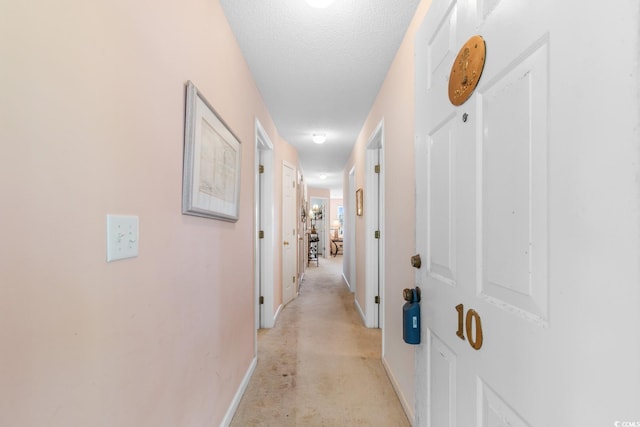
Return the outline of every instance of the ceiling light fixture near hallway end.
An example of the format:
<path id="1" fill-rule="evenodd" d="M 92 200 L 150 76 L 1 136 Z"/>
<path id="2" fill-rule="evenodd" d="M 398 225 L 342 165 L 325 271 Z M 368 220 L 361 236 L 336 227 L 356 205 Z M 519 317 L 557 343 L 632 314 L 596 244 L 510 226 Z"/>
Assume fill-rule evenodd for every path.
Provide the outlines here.
<path id="1" fill-rule="evenodd" d="M 312 141 L 317 144 L 323 144 L 325 141 L 326 143 L 326 134 L 315 134 L 315 132 L 312 136 Z"/>
<path id="2" fill-rule="evenodd" d="M 308 5 L 315 8 L 326 8 L 332 4 L 335 0 L 305 0 Z"/>

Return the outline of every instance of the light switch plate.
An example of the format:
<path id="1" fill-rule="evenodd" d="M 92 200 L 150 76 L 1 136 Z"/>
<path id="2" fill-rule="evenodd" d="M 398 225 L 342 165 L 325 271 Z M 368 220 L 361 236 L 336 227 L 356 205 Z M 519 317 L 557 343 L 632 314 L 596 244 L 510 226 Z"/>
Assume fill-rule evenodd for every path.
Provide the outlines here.
<path id="1" fill-rule="evenodd" d="M 138 255 L 139 241 L 138 243 L 139 233 L 138 227 L 139 221 L 138 216 L 112 215 L 107 215 L 107 262 L 139 256 Z"/>

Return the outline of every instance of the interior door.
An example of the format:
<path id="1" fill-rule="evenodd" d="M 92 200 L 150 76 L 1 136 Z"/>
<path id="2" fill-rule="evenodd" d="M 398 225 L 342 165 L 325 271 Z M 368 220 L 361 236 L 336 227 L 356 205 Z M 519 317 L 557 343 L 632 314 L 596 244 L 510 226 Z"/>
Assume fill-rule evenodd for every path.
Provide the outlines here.
<path id="1" fill-rule="evenodd" d="M 638 199 L 637 164 L 624 159 L 637 159 L 638 65 L 620 49 L 614 54 L 616 43 L 637 36 L 639 18 L 630 1 L 614 12 L 605 6 L 588 8 L 578 1 L 553 2 L 549 0 L 483 1 L 435 0 L 416 38 L 416 174 L 417 214 L 416 245 L 425 262 L 415 277 L 422 289 L 423 343 L 417 350 L 416 420 L 419 426 L 605 426 L 640 421 L 639 363 L 640 339 L 635 326 L 640 320 L 638 274 L 638 213 L 627 201 Z M 467 102 L 455 108 L 448 99 L 449 72 L 460 47 L 475 33 L 485 37 L 487 60 L 478 88 Z M 617 67 L 577 68 L 578 64 L 605 57 Z M 625 81 L 616 70 L 625 69 L 631 73 Z M 625 84 L 633 87 L 631 96 L 623 96 Z M 600 43 L 584 43 L 585 34 Z M 604 135 L 611 145 L 602 145 Z"/>
<path id="2" fill-rule="evenodd" d="M 365 280 L 367 292 L 366 310 L 367 322 L 367 327 L 384 328 L 383 310 L 381 306 L 385 303 L 384 292 L 384 242 L 385 234 L 383 229 L 384 223 L 383 215 L 384 197 L 383 180 L 384 168 L 383 162 L 384 136 L 384 125 L 382 120 L 372 134 L 367 144 L 366 157 L 366 182 L 364 195 L 365 239 L 366 250 L 365 259 Z"/>
<path id="3" fill-rule="evenodd" d="M 282 227 L 282 248 L 283 270 L 283 304 L 286 304 L 296 297 L 297 291 L 296 256 L 297 241 L 296 232 L 296 205 L 295 172 L 294 168 L 286 163 L 283 163 L 283 183 L 282 216 L 283 220 Z"/>

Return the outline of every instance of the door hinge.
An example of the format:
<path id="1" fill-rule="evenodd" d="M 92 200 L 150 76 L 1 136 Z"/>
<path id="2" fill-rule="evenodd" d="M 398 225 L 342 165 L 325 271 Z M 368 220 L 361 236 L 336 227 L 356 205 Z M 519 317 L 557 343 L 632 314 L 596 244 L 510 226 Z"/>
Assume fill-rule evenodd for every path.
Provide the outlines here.
<path id="1" fill-rule="evenodd" d="M 296 282 L 296 278 L 294 275 L 292 278 L 292 282 L 295 283 Z"/>
<path id="2" fill-rule="evenodd" d="M 265 231 L 261 230 L 259 232 L 259 239 L 263 239 L 264 237 L 264 232 Z"/>
<path id="3" fill-rule="evenodd" d="M 380 231 L 378 230 L 376 230 L 374 234 L 375 239 L 380 239 Z"/>
<path id="4" fill-rule="evenodd" d="M 378 164 L 374 166 L 374 170 L 376 174 L 379 174 L 380 172 L 380 164 Z"/>
<path id="5" fill-rule="evenodd" d="M 380 304 L 380 298 L 379 296 L 375 296 L 374 300 L 375 304 Z"/>
<path id="6" fill-rule="evenodd" d="M 260 305 L 264 304 L 264 296 L 260 296 L 259 299 L 259 304 L 262 304 Z"/>
<path id="7" fill-rule="evenodd" d="M 261 165 L 260 163 L 259 168 L 259 172 L 260 174 L 264 173 L 265 169 L 264 170 L 264 165 Z"/>

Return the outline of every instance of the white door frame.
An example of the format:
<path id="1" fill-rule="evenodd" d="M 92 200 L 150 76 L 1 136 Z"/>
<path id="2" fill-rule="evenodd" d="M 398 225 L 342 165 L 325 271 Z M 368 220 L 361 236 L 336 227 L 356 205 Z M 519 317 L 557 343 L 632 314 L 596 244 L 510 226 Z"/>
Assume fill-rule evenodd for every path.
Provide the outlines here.
<path id="1" fill-rule="evenodd" d="M 347 203 L 345 211 L 346 212 L 345 219 L 345 229 L 347 237 L 344 241 L 344 257 L 346 257 L 346 265 L 348 266 L 348 270 L 347 274 L 349 287 L 352 293 L 356 293 L 356 223 L 355 200 L 356 185 L 355 176 L 355 166 L 349 171 L 348 180 L 348 191 L 346 199 Z"/>
<path id="2" fill-rule="evenodd" d="M 365 227 L 365 256 L 366 262 L 365 266 L 366 300 L 365 304 L 366 316 L 366 326 L 370 328 L 383 328 L 384 298 L 384 178 L 383 160 L 384 156 L 384 118 L 378 125 L 370 137 L 366 147 L 365 182 L 364 205 Z M 376 174 L 375 169 L 376 164 L 380 164 L 380 172 Z M 375 231 L 380 231 L 380 239 L 375 239 Z M 375 304 L 375 296 L 380 296 L 380 304 Z"/>
<path id="3" fill-rule="evenodd" d="M 254 245 L 255 263 L 255 304 L 256 328 L 271 328 L 275 325 L 274 310 L 274 240 L 273 232 L 275 228 L 273 210 L 273 185 L 274 181 L 273 158 L 273 145 L 268 135 L 256 117 L 255 124 L 255 153 L 254 157 L 255 185 L 254 197 L 255 215 Z M 264 173 L 260 177 L 259 168 L 261 160 L 264 167 Z M 264 238 L 260 240 L 259 235 L 261 228 L 264 233 Z M 264 303 L 260 304 L 260 296 L 264 296 Z M 262 187 L 259 185 L 262 178 Z M 262 244 L 262 251 L 259 249 Z"/>

